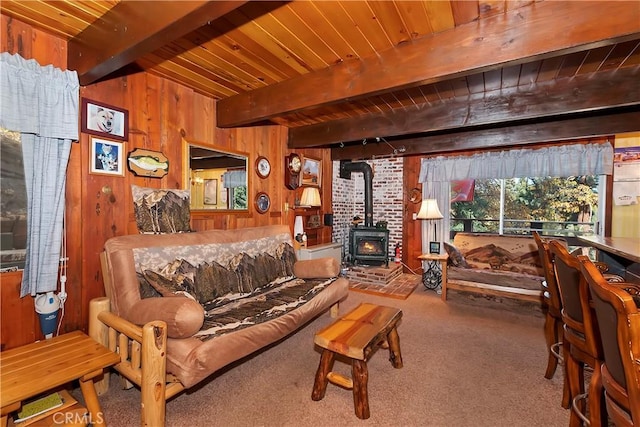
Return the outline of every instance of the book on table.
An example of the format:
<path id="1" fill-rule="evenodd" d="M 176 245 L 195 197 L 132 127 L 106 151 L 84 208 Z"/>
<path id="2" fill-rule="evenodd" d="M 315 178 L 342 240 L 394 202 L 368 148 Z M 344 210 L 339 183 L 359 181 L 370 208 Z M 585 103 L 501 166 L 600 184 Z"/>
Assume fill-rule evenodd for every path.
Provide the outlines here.
<path id="1" fill-rule="evenodd" d="M 62 397 L 59 392 L 55 392 L 36 399 L 24 404 L 21 409 L 17 414 L 14 420 L 14 423 L 20 423 L 47 412 L 51 410 L 62 406 L 64 402 Z"/>
<path id="2" fill-rule="evenodd" d="M 51 393 L 26 403 L 22 407 L 15 417 L 13 422 L 17 424 L 26 421 L 57 408 L 61 407 L 64 403 L 63 397 L 57 392 Z"/>

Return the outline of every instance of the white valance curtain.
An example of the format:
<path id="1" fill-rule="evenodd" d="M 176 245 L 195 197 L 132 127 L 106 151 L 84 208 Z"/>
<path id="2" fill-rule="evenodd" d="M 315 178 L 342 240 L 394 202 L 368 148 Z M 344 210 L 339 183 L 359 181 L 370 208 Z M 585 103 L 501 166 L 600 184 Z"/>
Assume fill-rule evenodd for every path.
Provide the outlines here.
<path id="1" fill-rule="evenodd" d="M 523 177 L 562 177 L 586 175 L 608 175 L 613 173 L 613 148 L 609 142 L 604 144 L 580 144 L 556 146 L 536 149 L 522 149 L 481 153 L 470 156 L 463 156 L 426 158 L 422 160 L 419 182 L 438 182 L 468 179 L 503 179 Z"/>
<path id="2" fill-rule="evenodd" d="M 609 142 L 601 144 L 577 144 L 554 146 L 535 149 L 519 149 L 480 153 L 469 156 L 440 156 L 422 159 L 419 180 L 423 185 L 423 198 L 436 198 L 441 211 L 444 217 L 442 227 L 438 227 L 438 241 L 447 241 L 450 227 L 450 181 L 469 179 L 503 179 L 523 177 L 564 177 L 586 175 L 611 175 L 613 171 L 613 147 Z M 423 252 L 427 251 L 427 223 L 422 228 Z"/>
<path id="3" fill-rule="evenodd" d="M 56 290 L 62 238 L 65 197 L 66 172 L 72 141 L 78 140 L 78 119 L 79 83 L 76 71 L 63 71 L 52 66 L 41 66 L 34 60 L 26 60 L 20 56 L 2 52 L 0 56 L 0 126 L 21 133 L 27 195 L 27 235 L 26 260 L 21 289 L 21 296 Z"/>
<path id="4" fill-rule="evenodd" d="M 223 185 L 224 188 L 234 188 L 248 185 L 247 184 L 247 178 L 246 171 L 242 170 L 236 170 L 234 171 L 227 171 L 222 175 Z"/>

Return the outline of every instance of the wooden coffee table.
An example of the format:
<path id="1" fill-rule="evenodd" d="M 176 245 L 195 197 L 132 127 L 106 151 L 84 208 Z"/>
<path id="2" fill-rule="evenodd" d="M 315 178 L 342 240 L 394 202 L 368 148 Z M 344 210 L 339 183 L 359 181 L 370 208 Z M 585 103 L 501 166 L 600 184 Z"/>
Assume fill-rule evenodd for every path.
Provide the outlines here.
<path id="1" fill-rule="evenodd" d="M 79 380 L 86 405 L 93 425 L 101 426 L 106 425 L 94 385 L 94 378 L 102 375 L 104 369 L 119 362 L 121 357 L 80 331 L 75 331 L 51 339 L 30 344 L 9 350 L 0 352 L 0 381 L 1 417 L 0 426 L 6 427 L 9 413 L 20 409 L 23 401 L 75 380 Z"/>
<path id="2" fill-rule="evenodd" d="M 370 415 L 367 386 L 368 376 L 367 361 L 378 347 L 388 348 L 390 360 L 394 368 L 399 368 L 403 366 L 397 329 L 397 325 L 402 316 L 402 311 L 398 309 L 366 303 L 362 303 L 356 308 L 333 323 L 316 333 L 314 342 L 324 349 L 321 356 L 315 379 L 312 395 L 312 400 L 317 401 L 324 397 L 328 382 L 353 390 L 355 412 L 359 419 L 367 419 Z M 351 359 L 352 369 L 352 378 L 348 378 L 338 373 L 332 371 L 334 360 L 337 353 Z"/>

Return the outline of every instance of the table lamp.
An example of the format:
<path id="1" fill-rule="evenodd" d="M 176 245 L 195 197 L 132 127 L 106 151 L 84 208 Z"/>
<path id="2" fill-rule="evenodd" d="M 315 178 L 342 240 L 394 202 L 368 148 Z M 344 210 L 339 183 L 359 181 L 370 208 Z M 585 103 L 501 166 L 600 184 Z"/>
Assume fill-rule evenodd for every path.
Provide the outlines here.
<path id="1" fill-rule="evenodd" d="M 305 187 L 302 194 L 300 204 L 302 206 L 317 207 L 321 206 L 321 202 L 319 190 L 317 187 Z"/>
<path id="2" fill-rule="evenodd" d="M 437 200 L 435 199 L 423 199 L 421 203 L 420 209 L 416 218 L 419 219 L 430 220 L 434 220 L 433 223 L 434 228 L 433 237 L 433 241 L 429 241 L 429 252 L 440 254 L 440 242 L 436 241 L 437 237 L 437 231 L 436 224 L 435 220 L 443 219 L 443 216 L 438 207 Z"/>

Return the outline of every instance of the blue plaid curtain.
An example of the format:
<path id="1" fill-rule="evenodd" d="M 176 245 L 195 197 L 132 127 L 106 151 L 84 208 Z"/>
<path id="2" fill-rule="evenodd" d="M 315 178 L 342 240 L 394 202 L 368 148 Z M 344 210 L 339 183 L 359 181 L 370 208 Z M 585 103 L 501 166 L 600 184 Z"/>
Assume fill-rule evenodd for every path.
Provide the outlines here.
<path id="1" fill-rule="evenodd" d="M 11 55 L 5 52 L 0 55 L 0 126 L 21 133 L 27 195 L 27 235 L 26 260 L 21 289 L 21 297 L 56 290 L 61 247 L 65 199 L 66 172 L 72 141 L 78 140 L 78 117 L 79 83 L 76 71 L 63 71 L 52 66 L 41 67 L 35 60 L 26 60 L 18 55 Z"/>

